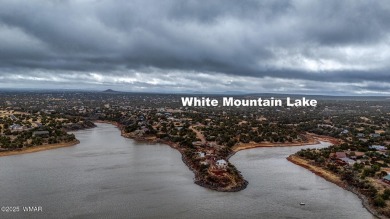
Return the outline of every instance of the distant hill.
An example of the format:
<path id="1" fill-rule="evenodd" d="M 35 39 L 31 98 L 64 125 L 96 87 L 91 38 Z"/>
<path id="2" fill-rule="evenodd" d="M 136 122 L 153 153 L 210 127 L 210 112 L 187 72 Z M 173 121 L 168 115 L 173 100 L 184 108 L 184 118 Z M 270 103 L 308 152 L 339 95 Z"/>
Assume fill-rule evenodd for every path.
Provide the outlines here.
<path id="1" fill-rule="evenodd" d="M 104 90 L 103 92 L 108 93 L 114 93 L 119 92 L 111 89 L 106 89 L 108 90 Z"/>

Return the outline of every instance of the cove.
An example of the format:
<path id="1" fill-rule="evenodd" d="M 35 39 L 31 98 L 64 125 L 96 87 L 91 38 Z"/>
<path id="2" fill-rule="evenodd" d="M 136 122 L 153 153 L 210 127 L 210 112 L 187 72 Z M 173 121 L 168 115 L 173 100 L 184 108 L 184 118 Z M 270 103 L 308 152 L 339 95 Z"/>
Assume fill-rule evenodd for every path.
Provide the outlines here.
<path id="1" fill-rule="evenodd" d="M 120 131 L 113 125 L 98 123 L 96 128 L 74 132 L 80 144 L 70 147 L 0 158 L 0 184 L 1 192 L 0 201 L 3 205 L 42 206 L 43 211 L 35 214 L 22 212 L 11 214 L 0 213 L 0 218 L 70 218 L 74 217 L 91 218 L 105 218 L 109 217 L 122 218 L 229 218 L 372 218 L 371 214 L 364 208 L 357 196 L 286 160 L 287 156 L 303 148 L 318 147 L 326 147 L 327 143 L 311 146 L 249 149 L 237 152 L 230 160 L 249 182 L 248 188 L 239 192 L 231 193 L 216 192 L 199 186 L 193 183 L 194 175 L 182 161 L 180 153 L 166 145 L 158 144 L 141 143 L 120 136 Z M 305 202 L 306 206 L 300 206 L 299 202 Z"/>

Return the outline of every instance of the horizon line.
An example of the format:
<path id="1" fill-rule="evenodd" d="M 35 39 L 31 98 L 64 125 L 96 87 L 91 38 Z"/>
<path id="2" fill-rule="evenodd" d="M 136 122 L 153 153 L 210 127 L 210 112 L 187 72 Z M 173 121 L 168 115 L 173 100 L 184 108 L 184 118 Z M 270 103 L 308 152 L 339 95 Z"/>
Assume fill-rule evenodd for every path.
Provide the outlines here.
<path id="1" fill-rule="evenodd" d="M 225 95 L 241 96 L 246 95 L 280 95 L 311 96 L 337 97 L 390 97 L 390 94 L 382 94 L 378 93 L 374 94 L 329 94 L 314 94 L 292 93 L 265 92 L 256 92 L 234 91 L 219 91 L 211 92 L 189 91 L 176 92 L 162 91 L 128 91 L 108 89 L 86 89 L 64 88 L 60 89 L 52 88 L 0 88 L 0 91 L 33 91 L 31 92 L 44 91 L 52 92 L 54 91 L 59 92 L 63 91 L 70 92 L 74 91 L 81 92 L 89 92 L 112 93 L 124 93 L 155 94 L 178 95 L 182 94 L 187 95 L 216 95 L 220 96 Z"/>

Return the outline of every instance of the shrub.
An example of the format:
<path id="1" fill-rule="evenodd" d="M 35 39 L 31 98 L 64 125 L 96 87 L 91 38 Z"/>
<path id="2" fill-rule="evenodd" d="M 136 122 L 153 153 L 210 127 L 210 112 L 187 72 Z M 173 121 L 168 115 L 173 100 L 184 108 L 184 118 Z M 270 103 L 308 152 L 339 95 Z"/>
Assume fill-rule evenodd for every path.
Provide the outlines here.
<path id="1" fill-rule="evenodd" d="M 385 207 L 386 205 L 385 200 L 380 196 L 376 196 L 374 200 L 374 205 L 378 207 Z"/>

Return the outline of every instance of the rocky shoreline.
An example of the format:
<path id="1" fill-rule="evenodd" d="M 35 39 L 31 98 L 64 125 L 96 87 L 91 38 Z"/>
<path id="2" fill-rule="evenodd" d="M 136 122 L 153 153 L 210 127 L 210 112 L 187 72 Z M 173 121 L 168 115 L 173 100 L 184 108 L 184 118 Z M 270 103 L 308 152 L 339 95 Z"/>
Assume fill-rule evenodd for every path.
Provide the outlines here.
<path id="1" fill-rule="evenodd" d="M 195 174 L 194 181 L 194 183 L 200 186 L 213 190 L 221 192 L 237 192 L 242 190 L 246 188 L 248 184 L 248 180 L 247 182 L 243 177 L 239 171 L 239 177 L 244 181 L 241 185 L 227 189 L 219 187 L 218 185 L 211 182 L 209 182 L 205 180 L 200 177 L 200 172 L 194 168 L 184 154 L 184 151 L 179 148 L 178 145 L 173 142 L 161 140 L 162 139 L 154 140 L 150 140 L 146 138 L 136 137 L 131 137 L 128 135 L 122 133 L 122 136 L 128 138 L 141 142 L 154 143 L 166 144 L 167 145 L 174 149 L 178 150 L 180 152 L 183 163 Z M 230 154 L 227 159 L 227 161 L 231 156 Z M 232 155 L 234 154 L 233 152 Z"/>
<path id="2" fill-rule="evenodd" d="M 183 163 L 193 172 L 195 176 L 194 179 L 194 183 L 205 188 L 221 192 L 237 192 L 242 190 L 246 188 L 249 182 L 245 180 L 238 170 L 238 176 L 243 182 L 237 186 L 227 188 L 218 186 L 217 184 L 208 181 L 201 177 L 201 173 L 196 169 L 194 168 L 189 159 L 188 160 L 184 153 L 184 150 L 179 147 L 176 143 L 170 141 L 166 141 L 161 139 L 153 139 L 142 137 L 132 135 L 128 133 L 124 133 L 123 128 L 121 124 L 116 122 L 108 121 L 97 120 L 96 123 L 104 123 L 113 125 L 117 127 L 120 131 L 122 136 L 126 138 L 132 139 L 139 142 L 156 143 L 165 144 L 169 146 L 174 149 L 178 150 L 180 152 Z M 236 152 L 232 151 L 232 153 L 228 155 L 227 160 Z"/>

